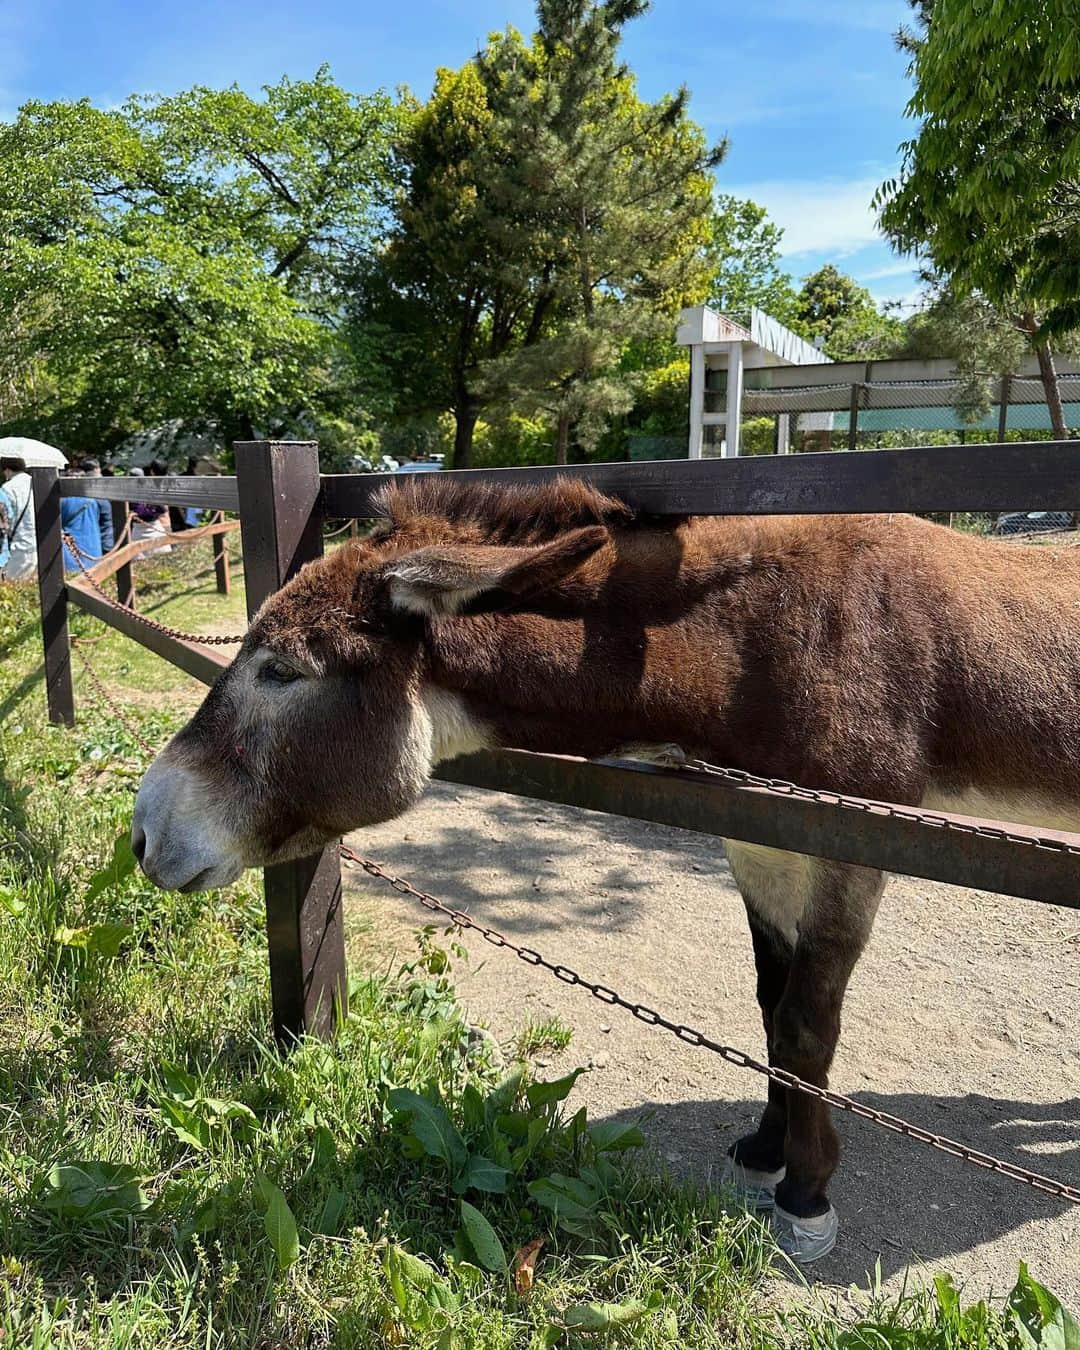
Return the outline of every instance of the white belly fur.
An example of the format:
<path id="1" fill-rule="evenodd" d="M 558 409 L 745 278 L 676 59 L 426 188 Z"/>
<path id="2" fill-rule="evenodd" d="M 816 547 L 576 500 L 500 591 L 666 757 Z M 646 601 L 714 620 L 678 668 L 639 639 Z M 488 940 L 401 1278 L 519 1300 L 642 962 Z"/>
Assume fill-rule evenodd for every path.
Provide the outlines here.
<path id="1" fill-rule="evenodd" d="M 815 860 L 808 856 L 749 843 L 725 839 L 724 844 L 733 875 L 745 898 L 757 914 L 793 944 L 797 941 L 799 923 L 811 898 L 814 882 Z M 1015 823 L 1050 830 L 1080 832 L 1080 803 L 1056 802 L 1034 796 L 993 794 L 974 789 L 958 794 L 931 789 L 920 804 L 923 809 Z"/>
<path id="2" fill-rule="evenodd" d="M 1033 794 L 998 794 L 984 792 L 976 788 L 967 789 L 961 793 L 952 793 L 931 787 L 920 804 L 923 809 L 941 811 L 955 814 L 1008 822 L 1055 831 L 1080 832 L 1080 803 L 1053 800 Z"/>
<path id="3" fill-rule="evenodd" d="M 816 860 L 810 856 L 741 841 L 723 840 L 732 873 L 748 905 L 761 920 L 776 930 L 793 946 L 798 938 L 798 926 L 812 895 Z"/>

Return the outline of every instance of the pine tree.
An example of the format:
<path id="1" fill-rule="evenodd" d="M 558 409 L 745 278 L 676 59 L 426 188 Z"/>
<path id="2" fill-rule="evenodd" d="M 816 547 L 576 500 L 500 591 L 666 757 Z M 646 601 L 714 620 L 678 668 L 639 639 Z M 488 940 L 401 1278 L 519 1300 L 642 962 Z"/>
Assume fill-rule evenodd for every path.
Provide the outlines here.
<path id="1" fill-rule="evenodd" d="M 501 132 L 494 142 L 513 144 L 516 154 L 501 180 L 509 256 L 528 260 L 533 294 L 546 304 L 544 327 L 484 370 L 484 388 L 522 411 L 548 411 L 556 422 L 556 461 L 566 462 L 572 430 L 586 449 L 594 445 L 609 418 L 632 407 L 635 378 L 618 359 L 629 343 L 670 327 L 680 306 L 706 296 L 710 274 L 705 257 L 711 210 L 709 170 L 722 159 L 724 147 L 708 148 L 698 127 L 689 120 L 685 88 L 652 104 L 639 100 L 632 75 L 617 57 L 623 26 L 646 9 L 645 0 L 538 0 L 539 31 L 527 53 L 510 37 L 492 44 L 480 60 Z"/>

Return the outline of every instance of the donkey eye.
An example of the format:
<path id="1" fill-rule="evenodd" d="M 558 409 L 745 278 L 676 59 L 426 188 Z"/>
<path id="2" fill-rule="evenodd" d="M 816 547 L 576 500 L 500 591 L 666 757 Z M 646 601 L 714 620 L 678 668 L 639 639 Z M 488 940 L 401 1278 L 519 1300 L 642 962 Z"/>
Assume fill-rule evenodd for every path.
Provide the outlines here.
<path id="1" fill-rule="evenodd" d="M 273 683 L 283 684 L 293 682 L 301 677 L 300 671 L 294 666 L 283 661 L 271 660 L 263 666 L 260 673 L 263 678 Z"/>

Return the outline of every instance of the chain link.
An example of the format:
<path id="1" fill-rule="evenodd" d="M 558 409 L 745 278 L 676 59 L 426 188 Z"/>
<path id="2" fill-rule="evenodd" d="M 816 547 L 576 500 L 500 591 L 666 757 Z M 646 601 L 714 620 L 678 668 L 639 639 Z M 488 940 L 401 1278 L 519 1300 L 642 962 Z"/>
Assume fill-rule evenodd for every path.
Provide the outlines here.
<path id="1" fill-rule="evenodd" d="M 1062 839 L 1019 834 L 997 826 L 958 820 L 930 811 L 850 796 L 836 792 L 807 788 L 785 780 L 758 776 L 747 771 L 728 768 L 697 759 L 690 759 L 674 766 L 677 770 L 699 773 L 739 786 L 755 787 L 779 796 L 834 805 L 860 812 L 880 815 L 933 829 L 1050 850 L 1080 859 L 1080 847 Z"/>
<path id="2" fill-rule="evenodd" d="M 527 964 L 543 968 L 567 984 L 579 987 L 605 1004 L 618 1007 L 642 1023 L 668 1031 L 687 1044 L 716 1054 L 733 1066 L 753 1071 L 779 1084 L 964 1161 L 1025 1184 L 1057 1198 L 1080 1204 L 1080 1189 L 989 1155 L 948 1137 L 930 1132 L 908 1121 L 802 1079 L 788 1071 L 761 1062 L 739 1050 L 716 1041 L 695 1028 L 675 1022 L 646 1005 L 629 1001 L 612 989 L 589 980 L 564 965 L 548 961 L 533 949 L 519 945 L 495 929 L 474 921 L 466 912 L 447 906 L 432 895 L 424 893 L 342 843 L 340 855 L 362 868 L 367 874 L 390 885 L 396 892 L 419 901 L 424 907 L 451 920 L 456 926 L 473 931 L 490 944 L 510 951 Z"/>
<path id="3" fill-rule="evenodd" d="M 87 561 L 94 563 L 100 561 L 85 553 L 69 533 L 63 532 L 62 537 L 75 559 L 80 570 L 92 589 L 109 607 L 135 619 L 143 625 L 166 636 L 185 642 L 206 646 L 241 644 L 244 640 L 244 635 L 204 635 L 188 633 L 165 625 L 140 613 L 134 609 L 121 604 L 106 593 L 86 565 Z"/>
<path id="4" fill-rule="evenodd" d="M 97 695 L 136 744 L 152 758 L 156 755 L 156 750 L 126 716 L 112 697 L 97 674 L 83 650 L 83 639 L 72 637 L 71 645 Z"/>

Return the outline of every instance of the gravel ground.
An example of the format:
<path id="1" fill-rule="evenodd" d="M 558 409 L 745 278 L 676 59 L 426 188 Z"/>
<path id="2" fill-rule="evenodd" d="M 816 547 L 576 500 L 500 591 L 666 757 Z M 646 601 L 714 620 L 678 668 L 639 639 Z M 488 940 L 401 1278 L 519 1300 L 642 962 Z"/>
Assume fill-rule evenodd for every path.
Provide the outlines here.
<path id="1" fill-rule="evenodd" d="M 873 938 L 852 980 L 832 1086 L 865 1102 L 1075 1185 L 1080 1172 L 1080 913 L 910 878 L 895 878 L 887 889 Z M 765 1052 L 754 994 L 752 957 L 743 908 L 718 841 L 704 835 L 436 783 L 407 817 L 351 836 L 351 844 L 448 902 L 630 997 L 759 1056 Z M 837 1250 L 812 1269 L 821 1286 L 862 1283 L 877 1261 L 890 1286 L 944 1267 L 956 1273 L 972 1297 L 1009 1289 L 1021 1258 L 1075 1310 L 1080 1308 L 1080 1209 L 842 1115 L 843 1159 L 831 1193 L 842 1222 Z M 753 1126 L 762 1095 L 760 1081 L 594 1000 L 468 935 L 472 969 L 458 971 L 458 988 L 472 1018 L 509 1043 L 525 1019 L 557 1015 L 575 1029 L 569 1050 L 539 1057 L 549 1071 L 590 1064 L 574 1092 L 596 1119 L 646 1115 L 649 1140 L 664 1164 L 709 1184 L 729 1141 Z M 352 917 L 372 917 L 377 952 L 407 951 L 426 912 L 351 869 L 345 883 Z"/>

